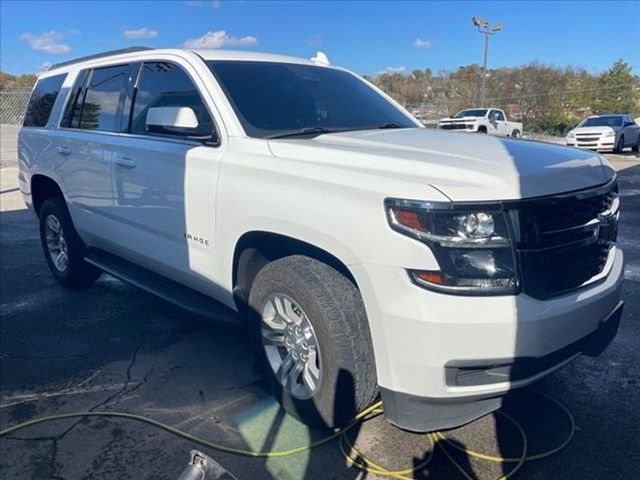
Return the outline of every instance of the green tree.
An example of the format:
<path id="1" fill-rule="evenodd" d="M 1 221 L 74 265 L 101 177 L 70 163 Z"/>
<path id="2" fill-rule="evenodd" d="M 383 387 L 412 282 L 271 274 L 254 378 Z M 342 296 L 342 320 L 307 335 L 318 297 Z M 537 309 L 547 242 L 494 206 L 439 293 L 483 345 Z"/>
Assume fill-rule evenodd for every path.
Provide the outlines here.
<path id="1" fill-rule="evenodd" d="M 636 115 L 639 111 L 637 103 L 638 94 L 636 81 L 629 65 L 629 64 L 620 59 L 614 63 L 610 69 L 600 75 L 598 79 L 598 92 L 593 110 L 597 113 L 626 113 L 630 112 Z"/>

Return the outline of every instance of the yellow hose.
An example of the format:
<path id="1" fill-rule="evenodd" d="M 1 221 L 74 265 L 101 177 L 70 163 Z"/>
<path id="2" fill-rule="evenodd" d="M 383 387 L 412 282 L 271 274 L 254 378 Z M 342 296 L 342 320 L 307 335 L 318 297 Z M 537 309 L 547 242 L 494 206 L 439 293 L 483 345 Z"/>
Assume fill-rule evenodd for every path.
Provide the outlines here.
<path id="1" fill-rule="evenodd" d="M 274 451 L 254 451 L 235 448 L 215 443 L 181 430 L 148 417 L 124 412 L 78 412 L 46 416 L 34 419 L 0 430 L 0 437 L 39 424 L 66 419 L 84 417 L 111 417 L 128 419 L 146 423 L 203 446 L 227 453 L 251 457 L 273 458 L 291 456 L 311 449 L 337 439 L 342 453 L 350 465 L 366 472 L 400 480 L 412 480 L 415 472 L 425 467 L 432 460 L 437 446 L 454 467 L 468 480 L 473 480 L 472 476 L 455 460 L 445 445 L 450 446 L 476 459 L 498 463 L 515 463 L 515 467 L 498 479 L 505 480 L 512 477 L 526 461 L 537 460 L 553 455 L 568 445 L 575 432 L 575 421 L 570 411 L 559 401 L 541 392 L 536 392 L 551 401 L 563 411 L 570 421 L 570 431 L 566 439 L 553 449 L 532 455 L 528 455 L 528 443 L 525 431 L 515 419 L 501 411 L 497 412 L 514 425 L 522 439 L 522 454 L 518 457 L 506 457 L 489 455 L 462 447 L 451 441 L 441 432 L 431 432 L 425 435 L 429 446 L 429 454 L 425 460 L 411 468 L 396 470 L 389 469 L 376 463 L 359 452 L 349 440 L 347 432 L 357 424 L 371 419 L 383 413 L 382 402 L 378 401 L 356 415 L 347 426 L 317 441 L 291 449 Z"/>

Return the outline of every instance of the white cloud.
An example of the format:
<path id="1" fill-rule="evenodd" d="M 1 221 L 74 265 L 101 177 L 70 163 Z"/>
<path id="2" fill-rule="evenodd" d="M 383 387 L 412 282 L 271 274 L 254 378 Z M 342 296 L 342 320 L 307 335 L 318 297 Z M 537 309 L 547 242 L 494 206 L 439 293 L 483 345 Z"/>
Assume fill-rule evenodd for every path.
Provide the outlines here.
<path id="1" fill-rule="evenodd" d="M 32 49 L 50 54 L 67 54 L 71 52 L 71 48 L 69 45 L 58 42 L 63 39 L 64 35 L 61 33 L 54 30 L 50 30 L 39 35 L 35 35 L 30 33 L 24 33 L 19 37 L 23 40 L 27 42 Z"/>
<path id="2" fill-rule="evenodd" d="M 424 49 L 430 48 L 432 43 L 428 40 L 417 38 L 414 43 L 414 47 Z"/>
<path id="3" fill-rule="evenodd" d="M 153 38 L 157 36 L 158 32 L 147 27 L 143 27 L 138 29 L 127 29 L 123 30 L 123 34 L 126 39 L 148 39 Z"/>
<path id="4" fill-rule="evenodd" d="M 378 75 L 387 74 L 395 74 L 402 73 L 406 70 L 405 66 L 400 66 L 392 67 L 394 66 L 389 66 L 384 69 L 378 72 Z"/>
<path id="5" fill-rule="evenodd" d="M 227 35 L 225 30 L 220 30 L 218 31 L 210 31 L 200 37 L 186 40 L 182 45 L 185 48 L 197 48 L 210 49 L 221 48 L 227 46 L 239 46 L 243 47 L 256 45 L 258 42 L 256 37 L 252 36 L 235 37 Z"/>

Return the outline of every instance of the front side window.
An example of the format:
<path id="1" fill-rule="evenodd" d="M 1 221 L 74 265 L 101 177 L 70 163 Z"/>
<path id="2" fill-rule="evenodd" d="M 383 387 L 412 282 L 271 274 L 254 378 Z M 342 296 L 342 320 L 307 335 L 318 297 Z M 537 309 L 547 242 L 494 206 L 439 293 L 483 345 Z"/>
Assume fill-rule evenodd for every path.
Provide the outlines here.
<path id="1" fill-rule="evenodd" d="M 23 124 L 26 127 L 42 127 L 46 126 L 52 111 L 56 99 L 59 93 L 67 73 L 41 79 L 38 81 L 32 93 L 27 109 Z"/>
<path id="2" fill-rule="evenodd" d="M 167 62 L 150 62 L 143 64 L 134 99 L 131 118 L 130 132 L 138 134 L 187 137 L 210 136 L 214 129 L 213 122 L 196 86 L 186 72 L 180 66 Z M 164 128 L 147 124 L 147 115 L 150 109 L 158 107 L 188 107 L 193 111 L 197 120 L 197 127 L 186 132 Z"/>
<path id="3" fill-rule="evenodd" d="M 94 69 L 91 75 L 82 106 L 80 111 L 79 128 L 115 132 L 120 131 L 122 105 L 128 86 L 130 78 L 130 65 L 122 65 L 110 67 Z"/>
<path id="4" fill-rule="evenodd" d="M 489 119 L 491 120 L 495 120 L 502 121 L 506 118 L 504 118 L 504 114 L 501 111 L 497 110 L 491 110 L 490 112 Z"/>
<path id="5" fill-rule="evenodd" d="M 290 132 L 310 130 L 322 133 L 337 131 L 358 130 L 380 128 L 417 127 L 403 112 L 364 82 L 350 73 L 333 68 L 299 64 L 247 61 L 208 61 L 207 64 L 218 80 L 226 94 L 246 132 L 249 136 L 263 138 L 282 136 Z"/>

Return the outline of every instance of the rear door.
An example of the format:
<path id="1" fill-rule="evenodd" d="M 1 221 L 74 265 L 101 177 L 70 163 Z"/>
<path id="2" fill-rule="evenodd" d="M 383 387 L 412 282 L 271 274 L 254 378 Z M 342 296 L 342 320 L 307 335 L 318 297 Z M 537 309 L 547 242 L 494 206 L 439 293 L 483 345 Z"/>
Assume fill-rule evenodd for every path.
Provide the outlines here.
<path id="1" fill-rule="evenodd" d="M 52 132 L 56 153 L 59 157 L 56 174 L 64 188 L 74 223 L 80 234 L 90 245 L 103 246 L 112 239 L 113 211 L 112 176 L 110 159 L 106 157 L 106 148 L 111 138 L 117 135 L 120 129 L 124 99 L 131 79 L 131 64 L 121 64 L 112 66 L 84 70 L 79 73 L 70 95 L 59 130 Z"/>
<path id="2" fill-rule="evenodd" d="M 143 63 L 130 93 L 130 113 L 119 136 L 111 138 L 107 154 L 113 163 L 114 218 L 119 242 L 111 246 L 120 255 L 199 290 L 210 293 L 214 267 L 215 198 L 222 147 L 203 139 L 215 131 L 212 110 L 206 105 L 200 90 L 196 84 L 197 74 L 188 64 L 171 61 L 150 61 Z M 146 125 L 147 112 L 153 107 L 188 107 L 194 111 L 202 139 L 175 131 L 159 131 Z"/>

